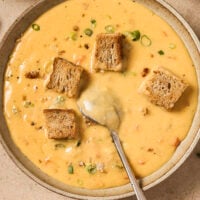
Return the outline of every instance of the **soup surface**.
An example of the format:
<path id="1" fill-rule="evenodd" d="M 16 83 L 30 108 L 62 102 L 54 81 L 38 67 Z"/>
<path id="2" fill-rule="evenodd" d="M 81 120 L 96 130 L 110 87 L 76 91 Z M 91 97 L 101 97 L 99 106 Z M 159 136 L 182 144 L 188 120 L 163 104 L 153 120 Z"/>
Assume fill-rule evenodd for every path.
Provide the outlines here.
<path id="1" fill-rule="evenodd" d="M 128 178 L 113 144 L 108 130 L 102 126 L 96 125 L 87 127 L 77 106 L 77 99 L 69 98 L 65 95 L 45 88 L 51 72 L 54 58 L 59 56 L 84 67 L 90 75 L 90 80 L 86 89 L 93 87 L 110 89 L 119 100 L 122 113 L 119 135 L 123 145 L 124 150 L 137 177 L 146 177 L 157 170 L 170 159 L 179 144 L 185 137 L 191 125 L 197 104 L 197 82 L 193 63 L 184 45 L 173 29 L 163 20 L 139 3 L 128 0 L 69 0 L 51 9 L 35 21 L 19 40 L 8 64 L 5 76 L 4 103 L 5 116 L 13 139 L 22 152 L 37 166 L 44 172 L 58 180 L 70 185 L 92 189 L 105 188 L 123 185 L 129 182 Z M 144 96 L 138 93 L 138 89 L 144 79 L 144 67 L 150 70 L 160 65 L 183 79 L 189 86 L 175 106 L 170 112 L 150 103 Z M 98 73 L 92 72 L 90 67 L 91 57 L 96 35 L 105 31 L 125 33 L 136 30 L 140 31 L 142 38 L 134 42 L 127 36 L 125 48 L 129 54 L 125 55 L 127 60 L 124 72 L 112 72 Z M 48 139 L 45 133 L 45 120 L 43 114 L 43 109 L 52 108 L 74 109 L 79 117 L 80 129 L 80 140 L 58 140 Z M 26 79 L 25 74 L 32 70 L 39 71 L 41 77 L 37 79 Z M 93 33 L 88 36 L 83 31 L 88 27 Z"/>

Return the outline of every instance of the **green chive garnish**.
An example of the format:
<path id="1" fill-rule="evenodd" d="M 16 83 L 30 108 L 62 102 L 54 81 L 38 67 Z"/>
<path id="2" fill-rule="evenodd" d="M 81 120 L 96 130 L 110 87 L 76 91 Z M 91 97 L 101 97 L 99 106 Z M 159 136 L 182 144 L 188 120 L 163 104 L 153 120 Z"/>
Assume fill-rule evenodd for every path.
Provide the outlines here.
<path id="1" fill-rule="evenodd" d="M 164 55 L 165 54 L 163 50 L 159 50 L 158 53 L 160 55 Z"/>
<path id="2" fill-rule="evenodd" d="M 76 144 L 76 145 L 78 148 L 81 144 L 81 140 L 78 140 Z"/>
<path id="3" fill-rule="evenodd" d="M 105 29 L 107 33 L 114 33 L 115 32 L 115 28 L 111 25 L 107 25 L 106 27 L 105 25 Z"/>
<path id="4" fill-rule="evenodd" d="M 132 41 L 136 41 L 140 39 L 140 31 L 139 30 L 135 30 L 137 31 L 130 32 Z"/>
<path id="5" fill-rule="evenodd" d="M 94 174 L 96 173 L 96 165 L 94 164 L 90 164 L 86 166 L 86 170 L 89 172 L 87 173 Z"/>
<path id="6" fill-rule="evenodd" d="M 71 32 L 69 38 L 70 36 L 70 39 L 74 41 L 77 40 L 77 33 L 75 32 Z"/>
<path id="7" fill-rule="evenodd" d="M 34 104 L 30 101 L 26 101 L 25 100 L 24 105 L 25 108 L 34 107 Z"/>
<path id="8" fill-rule="evenodd" d="M 55 149 L 56 150 L 61 148 L 65 148 L 66 146 L 65 145 L 61 143 L 58 143 L 54 145 Z"/>
<path id="9" fill-rule="evenodd" d="M 93 32 L 91 29 L 88 28 L 84 30 L 84 33 L 88 36 L 92 36 Z"/>
<path id="10" fill-rule="evenodd" d="M 141 38 L 141 44 L 146 47 L 147 47 L 151 46 L 152 42 L 150 38 L 146 35 L 142 35 Z"/>
<path id="11" fill-rule="evenodd" d="M 68 167 L 68 172 L 69 174 L 73 174 L 74 173 L 74 169 L 72 164 L 71 163 Z"/>
<path id="12" fill-rule="evenodd" d="M 95 19 L 91 19 L 91 21 L 90 21 L 93 29 L 94 28 L 96 27 L 96 20 Z"/>
<path id="13" fill-rule="evenodd" d="M 36 31 L 39 31 L 40 30 L 40 26 L 37 24 L 32 24 L 32 29 Z"/>

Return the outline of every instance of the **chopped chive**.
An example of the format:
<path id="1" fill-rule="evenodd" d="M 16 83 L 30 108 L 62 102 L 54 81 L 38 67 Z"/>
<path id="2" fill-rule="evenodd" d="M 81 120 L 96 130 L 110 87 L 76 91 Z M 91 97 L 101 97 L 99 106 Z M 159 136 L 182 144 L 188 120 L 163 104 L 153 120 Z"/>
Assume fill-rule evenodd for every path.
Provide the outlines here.
<path id="1" fill-rule="evenodd" d="M 140 38 L 140 32 L 141 31 L 138 30 L 134 31 L 130 33 L 131 35 L 132 42 L 133 41 L 138 41 Z"/>
<path id="2" fill-rule="evenodd" d="M 147 47 L 151 46 L 152 42 L 150 38 L 146 35 L 142 35 L 141 38 L 141 44 L 146 47 Z"/>
<path id="3" fill-rule="evenodd" d="M 74 173 L 74 169 L 72 164 L 71 163 L 68 167 L 68 172 L 69 174 L 73 174 Z"/>
<path id="4" fill-rule="evenodd" d="M 65 145 L 61 143 L 58 143 L 54 145 L 55 149 L 56 150 L 61 148 L 65 148 L 66 146 Z"/>
<path id="5" fill-rule="evenodd" d="M 86 166 L 86 169 L 89 174 L 95 174 L 96 172 L 96 165 L 94 164 L 90 164 Z"/>
<path id="6" fill-rule="evenodd" d="M 25 108 L 34 107 L 34 104 L 30 101 L 26 101 L 25 100 L 24 105 Z"/>
<path id="7" fill-rule="evenodd" d="M 85 35 L 90 36 L 92 36 L 93 32 L 91 29 L 88 28 L 84 30 Z"/>
<path id="8" fill-rule="evenodd" d="M 130 40 L 135 41 L 139 40 L 141 35 L 140 32 L 141 31 L 135 30 L 137 31 L 129 32 L 131 31 L 124 32 L 124 36 L 125 36 L 130 39 Z"/>
<path id="9" fill-rule="evenodd" d="M 93 29 L 94 28 L 95 28 L 97 24 L 95 19 L 91 19 L 91 21 L 90 21 Z"/>
<path id="10" fill-rule="evenodd" d="M 78 148 L 81 144 L 81 140 L 78 140 L 76 144 L 76 145 Z"/>
<path id="11" fill-rule="evenodd" d="M 175 49 L 176 47 L 176 45 L 172 43 L 170 43 L 169 46 L 170 49 Z"/>
<path id="12" fill-rule="evenodd" d="M 114 33 L 115 32 L 115 28 L 111 25 L 107 25 L 106 27 L 105 25 L 105 29 L 107 33 Z"/>
<path id="13" fill-rule="evenodd" d="M 163 50 L 159 50 L 158 53 L 160 55 L 164 55 L 165 54 Z"/>
<path id="14" fill-rule="evenodd" d="M 36 31 L 39 31 L 40 30 L 40 26 L 37 24 L 32 24 L 32 29 Z"/>
<path id="15" fill-rule="evenodd" d="M 71 32 L 69 36 L 71 40 L 75 41 L 76 39 L 77 41 L 77 33 L 75 32 Z"/>

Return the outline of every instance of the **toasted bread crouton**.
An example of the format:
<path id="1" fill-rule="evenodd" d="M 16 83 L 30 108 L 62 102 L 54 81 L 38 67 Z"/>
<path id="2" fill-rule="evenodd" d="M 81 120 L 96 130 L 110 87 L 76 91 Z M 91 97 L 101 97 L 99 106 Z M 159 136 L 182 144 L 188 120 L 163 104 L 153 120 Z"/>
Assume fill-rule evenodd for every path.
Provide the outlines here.
<path id="1" fill-rule="evenodd" d="M 46 87 L 49 89 L 54 89 L 55 91 L 60 93 L 65 92 L 68 97 L 76 97 L 78 94 L 80 87 L 81 78 L 83 71 L 84 71 L 82 67 L 74 64 L 62 58 L 58 58 L 58 57 L 54 59 L 53 67 L 53 71 L 50 77 L 50 80 Z"/>
<path id="2" fill-rule="evenodd" d="M 122 59 L 122 40 L 123 36 L 120 33 L 112 34 L 101 33 L 96 36 L 96 42 L 95 42 L 93 54 L 92 59 L 92 66 L 91 66 L 94 71 L 121 71 L 123 70 Z"/>
<path id="3" fill-rule="evenodd" d="M 77 138 L 78 132 L 77 124 L 76 119 L 76 112 L 75 114 L 74 110 L 68 109 L 69 110 L 57 109 L 44 109 L 43 111 L 45 118 L 46 122 L 46 126 L 47 134 L 49 139 L 73 139 Z"/>
<path id="4" fill-rule="evenodd" d="M 153 72 L 141 85 L 138 92 L 142 93 L 147 96 L 147 98 L 154 104 L 163 107 L 168 110 L 169 109 L 173 108 L 175 104 L 181 96 L 182 94 L 188 86 L 184 81 L 173 74 L 167 70 L 160 67 L 156 70 L 153 70 Z"/>

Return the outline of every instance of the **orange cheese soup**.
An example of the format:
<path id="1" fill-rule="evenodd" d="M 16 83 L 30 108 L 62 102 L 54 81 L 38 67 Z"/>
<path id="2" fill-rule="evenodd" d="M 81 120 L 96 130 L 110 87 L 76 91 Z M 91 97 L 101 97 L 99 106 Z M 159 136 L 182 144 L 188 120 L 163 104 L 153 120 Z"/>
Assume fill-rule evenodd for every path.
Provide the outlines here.
<path id="1" fill-rule="evenodd" d="M 90 77 L 87 89 L 94 87 L 99 88 L 109 88 L 119 100 L 123 115 L 119 130 L 119 136 L 128 159 L 137 177 L 146 177 L 157 170 L 170 159 L 179 144 L 186 136 L 191 125 L 197 104 L 197 81 L 194 67 L 191 59 L 183 43 L 172 28 L 163 20 L 139 3 L 128 0 L 69 0 L 47 11 L 32 24 L 19 40 L 8 64 L 5 76 L 4 99 L 4 113 L 13 139 L 22 152 L 38 167 L 44 172 L 54 178 L 69 185 L 85 188 L 94 189 L 114 187 L 126 184 L 129 180 L 114 146 L 108 130 L 100 125 L 88 126 L 87 127 L 77 106 L 77 98 L 69 98 L 63 93 L 58 93 L 53 90 L 47 89 L 46 85 L 52 72 L 54 57 L 61 57 L 81 66 L 87 71 Z M 144 80 L 144 69 L 148 68 L 149 72 L 155 67 L 163 66 L 185 81 L 189 86 L 171 111 L 166 110 L 152 104 L 142 95 L 138 93 L 138 89 Z M 104 32 L 113 32 L 125 34 L 127 44 L 123 47 L 129 51 L 124 72 L 92 72 L 90 66 L 92 53 L 96 35 Z M 76 140 L 58 140 L 48 139 L 45 132 L 45 122 L 43 110 L 48 108 L 74 109 L 79 117 L 80 132 L 80 138 Z M 24 74 L 31 71 L 38 71 L 40 76 L 36 79 L 27 79 Z M 140 38 L 133 42 L 133 31 L 140 32 Z M 89 29 L 90 34 L 84 29 Z"/>

